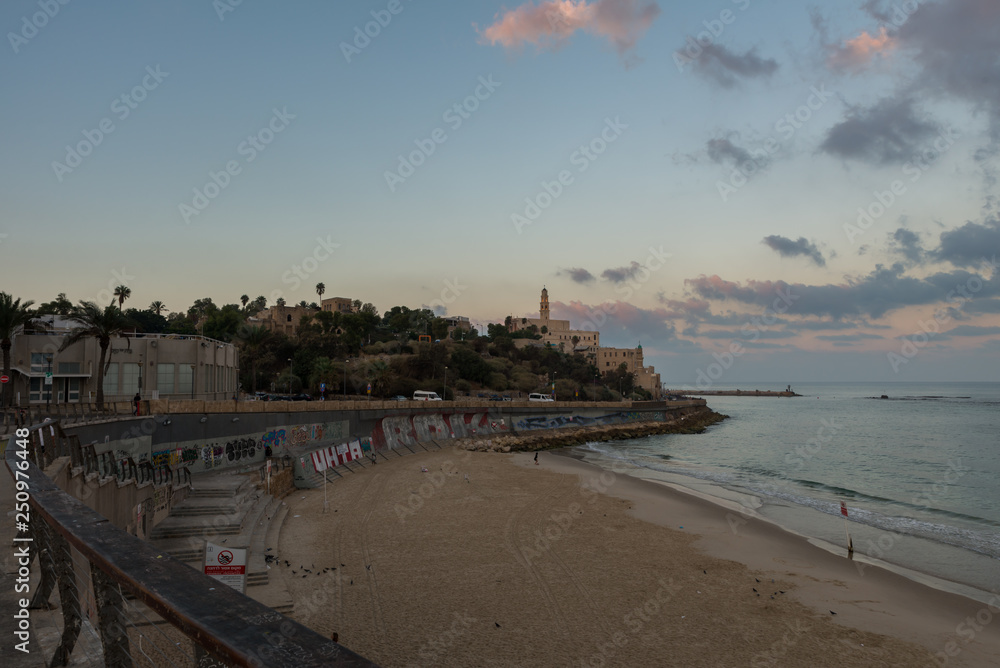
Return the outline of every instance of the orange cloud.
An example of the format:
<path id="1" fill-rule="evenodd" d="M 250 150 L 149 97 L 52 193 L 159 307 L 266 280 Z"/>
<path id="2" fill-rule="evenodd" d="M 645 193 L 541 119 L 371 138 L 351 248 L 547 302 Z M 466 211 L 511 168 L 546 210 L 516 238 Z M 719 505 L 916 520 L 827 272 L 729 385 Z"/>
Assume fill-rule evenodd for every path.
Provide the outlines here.
<path id="1" fill-rule="evenodd" d="M 480 31 L 481 40 L 493 45 L 499 44 L 506 48 L 516 48 L 528 43 L 544 48 L 557 48 L 574 33 L 581 30 L 604 38 L 611 42 L 621 54 L 632 49 L 661 11 L 655 1 L 640 5 L 641 0 L 598 0 L 590 5 L 584 0 L 547 0 L 538 5 L 527 3 L 512 10 L 506 10 L 496 15 L 494 23 Z"/>
<path id="2" fill-rule="evenodd" d="M 886 28 L 882 27 L 876 37 L 864 31 L 857 37 L 846 42 L 843 46 L 834 47 L 828 59 L 828 66 L 835 70 L 861 72 L 877 56 L 892 50 L 896 45 L 896 40 L 889 35 Z"/>

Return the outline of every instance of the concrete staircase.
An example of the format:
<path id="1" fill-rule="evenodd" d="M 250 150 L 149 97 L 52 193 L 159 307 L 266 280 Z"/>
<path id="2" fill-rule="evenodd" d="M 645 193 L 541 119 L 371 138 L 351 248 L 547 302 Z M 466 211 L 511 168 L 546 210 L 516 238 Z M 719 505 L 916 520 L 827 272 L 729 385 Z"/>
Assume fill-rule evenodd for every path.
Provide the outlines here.
<path id="1" fill-rule="evenodd" d="M 192 491 L 186 499 L 172 509 L 170 515 L 153 529 L 150 536 L 151 543 L 171 556 L 199 570 L 203 568 L 205 541 L 236 548 L 248 548 L 247 581 L 247 595 L 284 614 L 292 612 L 295 606 L 280 578 L 270 581 L 266 555 L 277 555 L 279 529 L 287 511 L 286 504 L 254 486 L 255 475 L 240 474 L 234 471 L 221 471 L 195 475 L 192 479 Z"/>

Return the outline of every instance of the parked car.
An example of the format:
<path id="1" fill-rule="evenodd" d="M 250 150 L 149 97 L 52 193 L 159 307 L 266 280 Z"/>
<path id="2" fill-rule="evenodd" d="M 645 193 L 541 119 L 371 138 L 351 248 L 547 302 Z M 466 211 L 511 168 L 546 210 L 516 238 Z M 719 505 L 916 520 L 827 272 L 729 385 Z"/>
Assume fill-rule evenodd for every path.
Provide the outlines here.
<path id="1" fill-rule="evenodd" d="M 555 401 L 551 396 L 547 394 L 535 393 L 530 393 L 528 397 L 528 401 L 549 402 Z"/>
<path id="2" fill-rule="evenodd" d="M 419 390 L 415 391 L 412 398 L 416 401 L 442 401 L 441 397 L 435 392 L 431 391 L 425 391 Z"/>
<path id="3" fill-rule="evenodd" d="M 389 400 L 394 401 L 406 401 L 408 400 L 406 396 L 400 395 L 396 395 Z"/>

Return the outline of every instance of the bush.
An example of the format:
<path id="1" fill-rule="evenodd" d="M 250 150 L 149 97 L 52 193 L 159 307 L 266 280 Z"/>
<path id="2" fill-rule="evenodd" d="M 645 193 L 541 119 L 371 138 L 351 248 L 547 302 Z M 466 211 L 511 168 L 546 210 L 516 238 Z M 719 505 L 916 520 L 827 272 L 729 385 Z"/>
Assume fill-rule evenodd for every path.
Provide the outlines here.
<path id="1" fill-rule="evenodd" d="M 506 391 L 508 387 L 507 379 L 506 376 L 498 372 L 493 372 L 490 376 L 487 384 L 489 388 L 495 391 Z"/>
<path id="2" fill-rule="evenodd" d="M 471 383 L 464 379 L 460 379 L 455 382 L 454 386 L 457 391 L 466 393 L 471 391 Z"/>

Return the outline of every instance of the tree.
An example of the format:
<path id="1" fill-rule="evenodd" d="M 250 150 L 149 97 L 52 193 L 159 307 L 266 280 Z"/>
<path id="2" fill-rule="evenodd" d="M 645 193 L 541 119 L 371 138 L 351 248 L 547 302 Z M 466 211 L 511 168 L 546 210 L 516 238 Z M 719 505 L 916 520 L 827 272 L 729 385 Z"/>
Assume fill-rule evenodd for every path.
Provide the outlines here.
<path id="1" fill-rule="evenodd" d="M 121 310 L 124 301 L 131 297 L 131 289 L 125 285 L 118 285 L 114 290 L 114 296 L 117 297 L 118 301 L 119 310 Z"/>
<path id="2" fill-rule="evenodd" d="M 266 308 L 267 300 L 263 295 L 256 297 L 254 301 L 255 307 L 258 312 Z"/>
<path id="3" fill-rule="evenodd" d="M 51 302 L 44 303 L 39 306 L 36 312 L 39 315 L 54 315 L 67 316 L 72 312 L 73 308 L 72 301 L 68 300 L 65 293 L 59 293 L 56 299 Z"/>
<path id="4" fill-rule="evenodd" d="M 161 315 L 157 315 L 152 309 L 146 310 L 140 310 L 131 308 L 124 311 L 124 315 L 136 326 L 137 330 L 147 333 L 162 333 L 168 326 L 168 322 L 166 318 Z"/>
<path id="5" fill-rule="evenodd" d="M 96 397 L 98 410 L 102 410 L 104 398 L 103 385 L 105 375 L 110 365 L 110 358 L 107 353 L 112 338 L 116 338 L 129 331 L 134 331 L 134 325 L 122 312 L 118 306 L 112 304 L 102 308 L 93 302 L 81 301 L 79 306 L 67 318 L 76 324 L 59 349 L 59 353 L 84 338 L 95 337 L 100 345 L 100 352 L 97 379 L 97 390 Z"/>
<path id="6" fill-rule="evenodd" d="M 240 326 L 244 321 L 244 316 L 236 304 L 228 304 L 219 309 L 212 309 L 205 318 L 202 328 L 202 334 L 207 337 L 223 341 L 230 341 L 238 331 Z"/>
<path id="7" fill-rule="evenodd" d="M 326 290 L 324 282 L 319 282 L 316 286 L 316 290 L 321 302 L 323 295 Z"/>
<path id="8" fill-rule="evenodd" d="M 267 342 L 270 337 L 270 332 L 262 326 L 242 327 L 239 332 L 238 339 L 244 351 L 246 359 L 250 362 L 251 370 L 251 393 L 256 393 L 256 388 L 257 376 L 256 367 L 261 351 L 262 346 Z"/>
<path id="9" fill-rule="evenodd" d="M 245 294 L 242 294 L 240 298 L 241 303 L 244 309 L 246 309 L 246 307 L 249 301 L 249 296 Z"/>
<path id="10" fill-rule="evenodd" d="M 165 307 L 162 301 L 154 301 L 149 305 L 149 310 L 153 312 L 158 316 L 162 315 L 162 312 L 170 310 Z"/>
<path id="11" fill-rule="evenodd" d="M 285 299 L 283 297 L 279 297 L 276 301 L 276 305 L 280 307 L 284 307 L 286 303 Z"/>
<path id="12" fill-rule="evenodd" d="M 36 328 L 47 329 L 47 325 L 35 321 L 37 314 L 30 309 L 34 302 L 30 299 L 22 303 L 20 299 L 15 299 L 6 292 L 0 292 L 0 349 L 2 347 L 3 371 L 9 378 L 11 371 L 11 363 L 10 352 L 12 344 L 11 338 L 16 334 L 17 330 L 31 324 Z M 3 397 L 2 406 L 6 407 L 10 405 L 11 383 L 7 383 L 3 386 Z"/>

